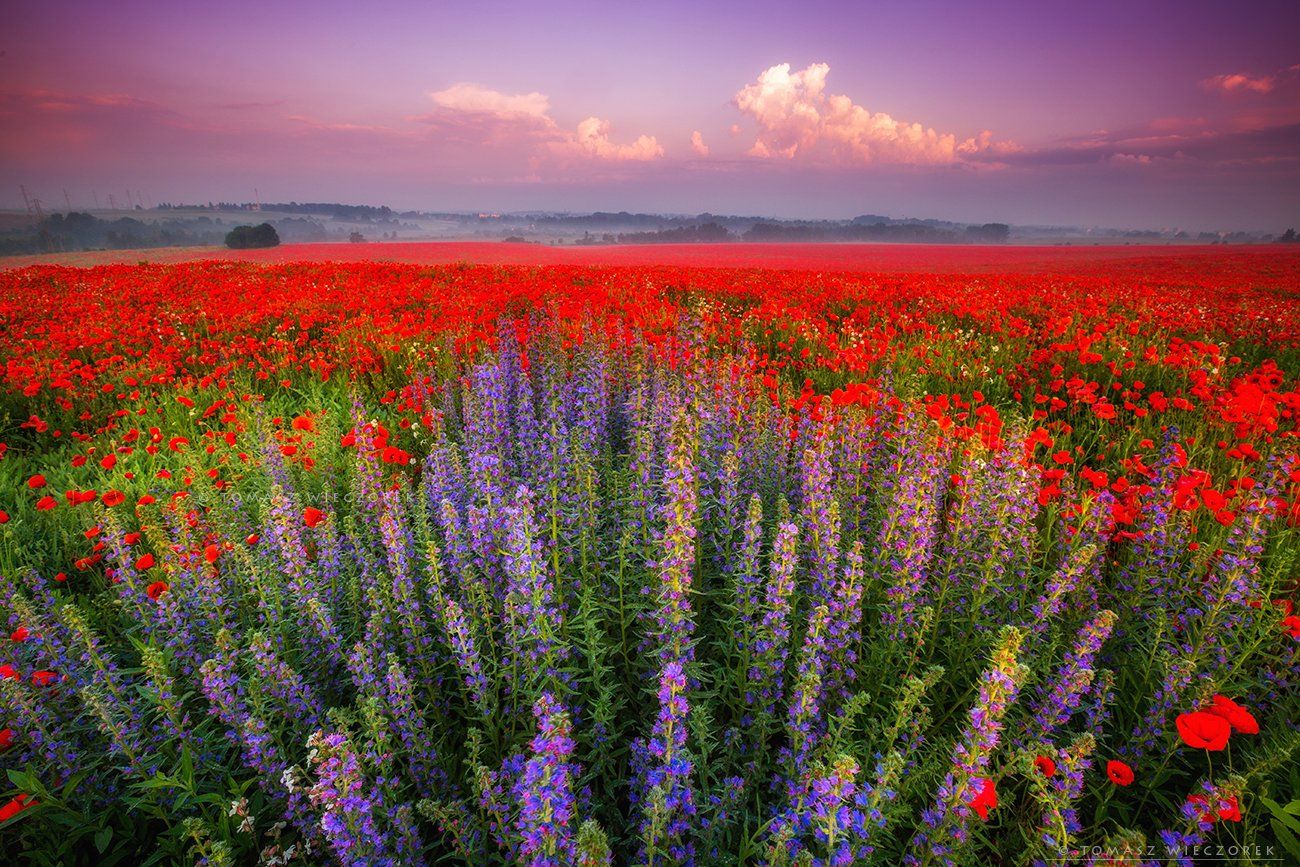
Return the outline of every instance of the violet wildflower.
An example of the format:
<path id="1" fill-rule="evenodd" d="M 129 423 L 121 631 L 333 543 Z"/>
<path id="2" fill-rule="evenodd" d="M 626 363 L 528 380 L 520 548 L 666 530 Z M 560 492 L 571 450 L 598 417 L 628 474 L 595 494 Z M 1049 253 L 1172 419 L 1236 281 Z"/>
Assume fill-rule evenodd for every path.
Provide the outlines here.
<path id="1" fill-rule="evenodd" d="M 748 655 L 747 684 L 745 700 L 750 712 L 757 714 L 756 737 L 761 742 L 771 718 L 770 708 L 782 700 L 784 693 L 784 670 L 790 647 L 790 627 L 797 560 L 798 527 L 791 522 L 779 526 L 773 546 L 762 611 L 762 617 Z"/>
<path id="2" fill-rule="evenodd" d="M 694 844 L 692 840 L 692 826 L 696 811 L 691 780 L 694 765 L 686 745 L 690 710 L 687 698 L 687 680 L 680 663 L 671 660 L 664 666 L 659 679 L 659 713 L 650 739 L 644 750 L 647 755 L 643 778 L 638 785 L 638 804 L 642 814 L 641 826 L 642 850 L 640 857 L 647 864 L 689 864 L 694 862 Z"/>
<path id="3" fill-rule="evenodd" d="M 1093 667 L 1095 658 L 1109 636 L 1117 620 L 1116 614 L 1109 610 L 1104 610 L 1080 629 L 1072 648 L 1050 680 L 1039 688 L 1037 700 L 1031 717 L 1032 723 L 1026 723 L 1025 736 L 1046 741 L 1052 739 L 1060 728 L 1066 725 L 1093 683 L 1095 673 Z"/>
<path id="4" fill-rule="evenodd" d="M 520 859 L 534 867 L 553 867 L 575 863 L 577 852 L 573 827 L 577 819 L 575 798 L 573 788 L 578 769 L 571 759 L 575 747 L 568 712 L 548 693 L 543 693 L 533 705 L 539 731 L 530 744 L 531 754 L 514 789 L 516 799 L 520 805 L 520 815 L 515 825 L 522 838 Z"/>
<path id="5" fill-rule="evenodd" d="M 924 865 L 936 859 L 945 864 L 954 863 L 953 856 L 968 841 L 969 832 L 966 826 L 972 813 L 971 802 L 979 792 L 979 780 L 985 777 L 991 758 L 999 743 L 1006 712 L 1015 700 L 1026 671 L 1018 659 L 1024 634 L 1012 627 L 1005 627 L 992 654 L 992 665 L 981 675 L 978 699 L 971 710 L 969 724 L 959 737 L 952 756 L 952 766 L 940 785 L 935 804 L 922 813 L 922 825 L 911 842 L 906 858 L 908 865 Z"/>

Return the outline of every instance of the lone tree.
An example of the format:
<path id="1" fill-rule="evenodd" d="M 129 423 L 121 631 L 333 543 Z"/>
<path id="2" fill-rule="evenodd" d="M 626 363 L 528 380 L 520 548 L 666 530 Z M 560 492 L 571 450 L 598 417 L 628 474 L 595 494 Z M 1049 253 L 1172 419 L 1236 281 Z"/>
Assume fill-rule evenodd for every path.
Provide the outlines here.
<path id="1" fill-rule="evenodd" d="M 1297 240 L 1297 234 L 1295 228 L 1289 228 L 1280 236 L 1279 241 L 1282 243 L 1295 243 Z"/>
<path id="2" fill-rule="evenodd" d="M 264 248 L 278 246 L 280 243 L 280 239 L 274 227 L 268 223 L 264 223 L 257 226 L 238 226 L 228 233 L 225 240 L 227 247 L 234 249 Z"/>
<path id="3" fill-rule="evenodd" d="M 1000 243 L 1009 240 L 1010 228 L 1007 224 L 995 223 L 987 223 L 979 226 L 971 225 L 966 228 L 966 237 L 970 240 L 981 243 Z"/>

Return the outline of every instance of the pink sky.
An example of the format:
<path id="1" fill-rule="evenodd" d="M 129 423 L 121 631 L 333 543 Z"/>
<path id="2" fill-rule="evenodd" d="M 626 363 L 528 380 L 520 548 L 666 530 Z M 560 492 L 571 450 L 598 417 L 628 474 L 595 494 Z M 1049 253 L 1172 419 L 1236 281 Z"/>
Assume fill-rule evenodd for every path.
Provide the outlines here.
<path id="1" fill-rule="evenodd" d="M 963 12 L 950 4 L 893 4 L 883 11 L 855 3 L 494 4 L 454 3 L 42 3 L 11 10 L 0 50 L 0 206 L 21 206 L 20 183 L 52 206 L 63 207 L 65 188 L 76 207 L 138 191 L 151 201 L 262 200 L 342 201 L 438 210 L 628 210 L 834 217 L 871 213 L 1027 223 L 1276 230 L 1300 222 L 1300 15 L 1294 4 L 1115 4 L 984 3 Z"/>

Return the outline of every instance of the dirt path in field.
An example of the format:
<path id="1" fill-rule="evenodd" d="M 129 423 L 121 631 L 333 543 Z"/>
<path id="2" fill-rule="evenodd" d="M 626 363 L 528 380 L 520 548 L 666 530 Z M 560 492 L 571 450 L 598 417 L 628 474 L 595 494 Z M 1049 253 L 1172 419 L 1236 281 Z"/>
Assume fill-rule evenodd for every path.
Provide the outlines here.
<path id="1" fill-rule="evenodd" d="M 1262 257 L 1282 258 L 1293 269 L 1300 260 L 1300 245 L 1212 246 L 963 246 L 860 244 L 754 244 L 622 245 L 590 247 L 559 247 L 539 244 L 490 242 L 396 242 L 362 244 L 295 244 L 264 250 L 230 250 L 218 247 L 184 247 L 0 257 L 0 271 L 43 264 L 83 267 L 108 264 L 174 263 L 210 260 L 272 263 L 298 261 L 376 261 L 421 264 L 443 264 L 466 261 L 483 264 L 526 265 L 682 266 L 687 267 L 757 268 L 832 271 L 960 273 L 1026 273 L 1074 271 L 1108 265 L 1144 271 L 1174 266 L 1199 267 L 1212 263 L 1221 267 L 1250 263 Z"/>

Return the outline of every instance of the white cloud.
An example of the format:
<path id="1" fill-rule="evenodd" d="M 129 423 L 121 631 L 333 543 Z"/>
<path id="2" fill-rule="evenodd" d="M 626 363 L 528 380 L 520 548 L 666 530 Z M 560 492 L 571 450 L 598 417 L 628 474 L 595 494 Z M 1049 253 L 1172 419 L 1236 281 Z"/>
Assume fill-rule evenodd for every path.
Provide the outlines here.
<path id="1" fill-rule="evenodd" d="M 845 162 L 912 164 L 950 164 L 971 156 L 1013 152 L 1017 148 L 1013 143 L 995 141 L 989 131 L 960 141 L 953 133 L 940 133 L 919 123 L 899 121 L 885 112 L 873 112 L 853 102 L 848 96 L 825 93 L 830 65 L 818 62 L 794 73 L 788 63 L 771 66 L 735 95 L 733 104 L 755 120 L 760 131 L 748 154 L 761 158 L 803 158 Z"/>
<path id="2" fill-rule="evenodd" d="M 650 161 L 663 156 L 663 149 L 652 136 L 640 135 L 631 145 L 618 145 L 609 139 L 610 122 L 596 117 L 589 117 L 578 124 L 576 137 L 563 143 L 562 147 L 575 149 L 579 152 L 601 159 L 617 161 Z"/>
<path id="3" fill-rule="evenodd" d="M 709 155 L 710 150 L 708 146 L 704 141 L 700 131 L 694 130 L 691 136 L 691 143 L 692 149 L 696 155 L 703 157 Z"/>
<path id="4" fill-rule="evenodd" d="M 550 108 L 548 97 L 538 92 L 532 92 L 525 94 L 509 95 L 470 83 L 457 83 L 448 88 L 430 94 L 431 99 L 442 108 L 460 112 L 482 113 L 504 116 L 516 115 L 542 118 L 547 116 Z"/>
<path id="5" fill-rule="evenodd" d="M 511 141 L 526 147 L 545 144 L 554 156 L 580 156 L 613 162 L 654 160 L 664 155 L 663 149 L 653 136 L 641 135 L 629 144 L 618 144 L 610 138 L 611 125 L 609 120 L 589 116 L 572 131 L 562 128 L 550 114 L 550 102 L 547 96 L 539 92 L 508 94 L 470 83 L 458 83 L 429 95 L 439 110 L 435 114 L 422 119 L 440 126 L 461 141 L 498 145 Z"/>

